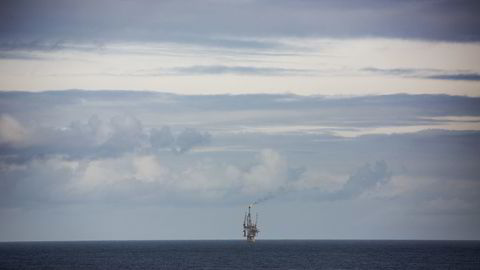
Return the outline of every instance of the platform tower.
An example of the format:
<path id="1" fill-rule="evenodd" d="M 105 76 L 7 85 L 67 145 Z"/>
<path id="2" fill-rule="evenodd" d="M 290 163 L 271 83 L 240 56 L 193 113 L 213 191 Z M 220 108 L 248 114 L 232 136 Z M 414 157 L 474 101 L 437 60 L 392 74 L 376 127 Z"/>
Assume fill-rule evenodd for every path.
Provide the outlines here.
<path id="1" fill-rule="evenodd" d="M 258 214 L 257 212 L 255 220 L 254 222 L 251 216 L 251 209 L 252 205 L 249 205 L 248 209 L 248 213 L 245 213 L 244 221 L 243 226 L 243 231 L 244 237 L 246 237 L 248 242 L 255 242 L 255 239 L 259 231 L 257 228 Z"/>

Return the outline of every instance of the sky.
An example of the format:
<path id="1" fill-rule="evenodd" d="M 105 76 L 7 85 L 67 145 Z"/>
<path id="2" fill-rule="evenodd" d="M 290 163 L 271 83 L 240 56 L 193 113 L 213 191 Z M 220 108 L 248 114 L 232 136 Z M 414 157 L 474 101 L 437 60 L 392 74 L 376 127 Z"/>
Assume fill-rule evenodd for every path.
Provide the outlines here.
<path id="1" fill-rule="evenodd" d="M 440 93 L 477 96 L 480 77 L 480 36 L 478 12 L 480 5 L 477 1 L 420 0 L 416 1 L 365 0 L 361 1 L 286 1 L 254 0 L 161 1 L 139 0 L 71 1 L 67 0 L 17 1 L 2 1 L 0 32 L 0 89 L 37 91 L 44 90 L 84 89 L 94 90 L 103 89 L 154 90 L 185 94 L 260 93 L 283 93 L 335 95 L 351 95 L 400 93 Z"/>
<path id="2" fill-rule="evenodd" d="M 241 239 L 245 207 L 258 200 L 260 239 L 480 239 L 480 22 L 478 1 L 423 0 L 419 1 L 272 1 L 266 0 L 140 1 L 7 1 L 0 3 L 0 241 L 73 240 Z"/>

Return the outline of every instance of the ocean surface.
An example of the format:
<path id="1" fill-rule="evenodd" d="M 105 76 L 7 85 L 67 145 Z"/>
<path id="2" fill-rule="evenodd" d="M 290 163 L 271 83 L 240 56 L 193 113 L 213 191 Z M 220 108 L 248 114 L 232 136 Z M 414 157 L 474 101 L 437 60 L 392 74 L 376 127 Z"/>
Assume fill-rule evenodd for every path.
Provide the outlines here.
<path id="1" fill-rule="evenodd" d="M 333 240 L 259 240 L 253 244 L 238 240 L 219 241 L 89 241 L 67 242 L 20 242 L 0 243 L 0 269 L 476 269 L 480 269 L 480 241 L 387 241 Z"/>

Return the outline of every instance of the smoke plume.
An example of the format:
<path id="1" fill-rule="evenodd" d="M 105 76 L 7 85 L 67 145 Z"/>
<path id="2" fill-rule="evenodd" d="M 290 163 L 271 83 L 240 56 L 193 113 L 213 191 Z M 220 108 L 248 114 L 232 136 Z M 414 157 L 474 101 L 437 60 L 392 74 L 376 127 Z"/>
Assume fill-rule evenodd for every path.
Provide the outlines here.
<path id="1" fill-rule="evenodd" d="M 259 198 L 252 203 L 252 205 L 256 205 L 262 203 L 263 203 L 279 196 L 285 193 L 289 192 L 293 190 L 292 188 L 282 187 L 280 187 L 280 188 L 273 192 L 270 192 L 268 193 L 264 196 Z"/>

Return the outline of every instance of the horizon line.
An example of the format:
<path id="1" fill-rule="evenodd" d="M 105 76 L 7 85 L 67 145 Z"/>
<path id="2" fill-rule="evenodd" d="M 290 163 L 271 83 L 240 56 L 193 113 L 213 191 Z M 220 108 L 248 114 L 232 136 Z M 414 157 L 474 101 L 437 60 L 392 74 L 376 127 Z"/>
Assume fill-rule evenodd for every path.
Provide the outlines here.
<path id="1" fill-rule="evenodd" d="M 135 89 L 87 89 L 71 88 L 69 89 L 60 89 L 26 90 L 18 89 L 14 90 L 0 89 L 0 94 L 11 94 L 15 93 L 20 94 L 33 94 L 52 93 L 59 92 L 57 93 L 74 92 L 113 92 L 117 93 L 121 92 L 130 93 L 139 93 L 158 94 L 182 96 L 254 96 L 259 95 L 270 96 L 281 95 L 288 96 L 311 97 L 333 97 L 344 98 L 367 97 L 394 96 L 444 96 L 457 97 L 480 98 L 480 93 L 477 95 L 460 94 L 438 93 L 413 93 L 403 92 L 381 93 L 348 94 L 303 94 L 291 92 L 262 92 L 250 93 L 246 92 L 242 93 L 232 93 L 228 92 L 220 93 L 177 93 L 170 91 L 161 90 Z"/>

